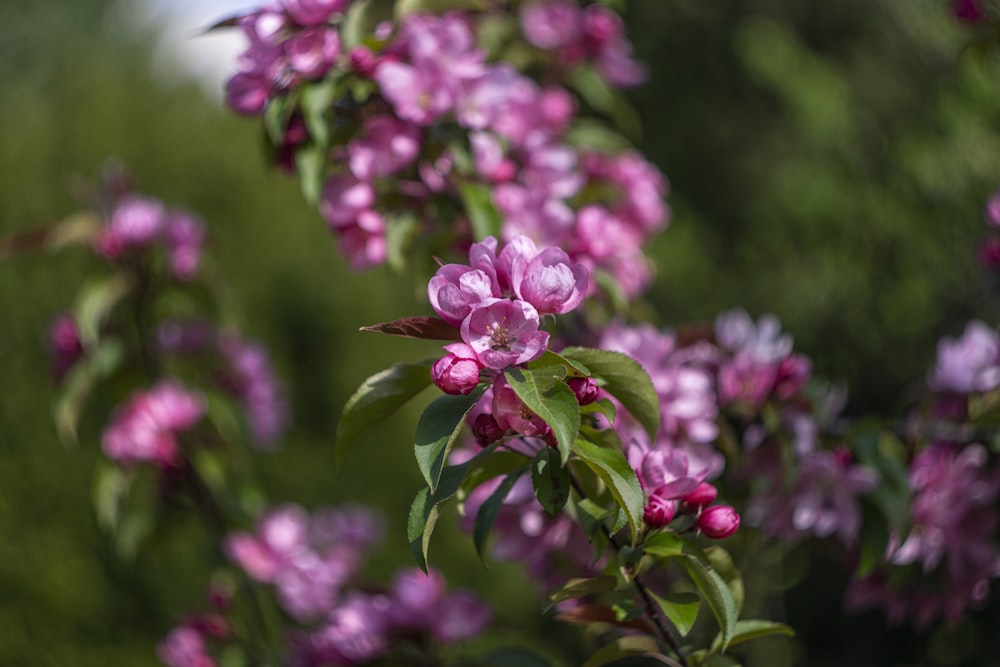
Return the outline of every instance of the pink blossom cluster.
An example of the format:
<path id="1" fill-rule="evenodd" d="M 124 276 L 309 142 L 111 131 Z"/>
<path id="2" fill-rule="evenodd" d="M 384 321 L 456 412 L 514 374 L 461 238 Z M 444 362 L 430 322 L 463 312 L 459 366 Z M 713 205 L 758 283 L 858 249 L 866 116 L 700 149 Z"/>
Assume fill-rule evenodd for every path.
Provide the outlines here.
<path id="1" fill-rule="evenodd" d="M 980 321 L 968 322 L 961 338 L 943 337 L 938 344 L 936 361 L 927 378 L 928 387 L 938 395 L 935 410 L 940 416 L 964 419 L 967 415 L 966 403 L 969 394 L 987 392 L 1000 386 L 1000 336 L 997 331 Z"/>
<path id="2" fill-rule="evenodd" d="M 109 458 L 122 463 L 153 463 L 162 468 L 174 468 L 182 462 L 182 455 L 178 435 L 191 429 L 204 417 L 205 403 L 201 396 L 187 390 L 175 380 L 163 380 L 147 391 L 136 391 L 125 404 L 116 408 L 102 434 L 101 439 L 103 451 Z"/>
<path id="3" fill-rule="evenodd" d="M 119 261 L 133 254 L 160 247 L 165 251 L 167 264 L 173 277 L 180 281 L 188 281 L 195 277 L 199 268 L 205 237 L 204 223 L 189 213 L 179 209 L 169 210 L 160 201 L 128 193 L 116 201 L 94 241 L 94 248 L 97 253 L 110 260 Z"/>
<path id="4" fill-rule="evenodd" d="M 358 584 L 357 577 L 369 549 L 381 539 L 382 523 L 371 511 L 359 506 L 317 511 L 311 515 L 293 504 L 271 509 L 258 520 L 255 533 L 235 533 L 226 539 L 225 548 L 231 559 L 254 580 L 274 585 L 280 605 L 303 626 L 289 640 L 287 664 L 313 667 L 366 664 L 385 655 L 398 642 L 430 640 L 447 643 L 469 639 L 481 633 L 491 620 L 490 610 L 469 591 L 448 591 L 443 577 L 433 569 L 427 574 L 415 569 L 400 570 L 385 591 Z"/>
<path id="5" fill-rule="evenodd" d="M 448 354 L 433 365 L 432 376 L 435 384 L 448 394 L 468 394 L 480 383 L 480 371 L 502 371 L 509 367 L 528 363 L 540 357 L 549 345 L 549 334 L 540 329 L 542 316 L 567 313 L 576 308 L 590 290 L 589 273 L 582 264 L 571 261 L 565 252 L 557 248 L 538 248 L 530 238 L 519 235 L 498 252 L 497 240 L 491 237 L 470 247 L 468 265 L 451 264 L 443 265 L 429 281 L 428 293 L 432 308 L 446 323 L 459 328 L 462 341 L 444 347 Z M 499 401 L 508 391 L 501 375 L 493 394 Z"/>
<path id="6" fill-rule="evenodd" d="M 910 506 L 912 525 L 906 539 L 892 541 L 886 555 L 887 564 L 880 570 L 851 584 L 847 600 L 848 607 L 858 610 L 882 606 L 893 623 L 910 617 L 918 627 L 926 627 L 940 617 L 956 622 L 968 609 L 982 607 L 989 598 L 991 582 L 1000 576 L 1000 553 L 995 540 L 998 524 L 997 501 L 1000 494 L 1000 469 L 993 463 L 982 445 L 939 442 L 930 445 L 916 456 L 910 467 L 909 479 L 913 494 Z"/>
<path id="7" fill-rule="evenodd" d="M 248 40 L 250 45 L 239 57 L 240 71 L 231 77 L 226 84 L 226 103 L 236 113 L 252 116 L 262 113 L 270 99 L 287 94 L 288 90 L 304 81 L 320 78 L 330 70 L 341 54 L 341 40 L 337 28 L 330 24 L 332 18 L 345 12 L 351 0 L 280 0 L 266 5 L 237 19 L 237 23 Z"/>
<path id="8" fill-rule="evenodd" d="M 573 68 L 583 62 L 592 62 L 597 72 L 611 85 L 621 87 L 634 86 L 646 80 L 646 68 L 632 57 L 632 47 L 626 38 L 624 23 L 618 15 L 603 5 L 592 4 L 582 8 L 575 2 L 567 0 L 534 0 L 523 5 L 520 15 L 520 22 L 523 33 L 528 42 L 537 48 L 553 52 L 553 59 L 559 66 Z"/>
<path id="9" fill-rule="evenodd" d="M 667 225 L 666 179 L 635 151 L 611 154 L 579 149 L 567 143 L 567 132 L 578 109 L 573 95 L 558 85 L 541 86 L 506 62 L 488 62 L 486 50 L 477 43 L 478 20 L 487 13 L 406 14 L 399 25 L 379 24 L 372 37 L 340 59 L 335 22 L 303 27 L 280 5 L 270 5 L 239 19 L 251 45 L 242 58 L 243 70 L 230 79 L 227 100 L 237 112 L 254 116 L 305 80 L 289 63 L 288 46 L 308 31 L 328 34 L 328 55 L 306 79 L 322 76 L 353 85 L 337 88 L 346 98 L 334 102 L 352 112 L 338 115 L 338 135 L 331 148 L 319 208 L 352 266 L 359 271 L 385 262 L 388 257 L 388 231 L 398 218 L 414 219 L 426 230 L 451 222 L 450 240 L 470 238 L 467 188 L 482 188 L 501 219 L 500 236 L 509 242 L 522 233 L 542 244 L 563 247 L 576 260 L 611 274 L 627 296 L 637 294 L 651 278 L 651 266 L 641 250 L 644 242 Z M 615 85 L 638 83 L 643 69 L 631 58 L 620 17 L 598 4 L 582 9 L 568 3 L 537 3 L 524 7 L 524 26 L 536 25 L 526 17 L 539 10 L 545 16 L 571 8 L 572 20 L 561 29 L 571 40 L 560 44 L 558 52 L 577 63 L 590 62 Z M 287 113 L 287 128 L 278 150 L 278 161 L 291 168 L 294 152 L 312 140 L 301 110 Z M 527 30 L 537 44 L 540 32 Z"/>

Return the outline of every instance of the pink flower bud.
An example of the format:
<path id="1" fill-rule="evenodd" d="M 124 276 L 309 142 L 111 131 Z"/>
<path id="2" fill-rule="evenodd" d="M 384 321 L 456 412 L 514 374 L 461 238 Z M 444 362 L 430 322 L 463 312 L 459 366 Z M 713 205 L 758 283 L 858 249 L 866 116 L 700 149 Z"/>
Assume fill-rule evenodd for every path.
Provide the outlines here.
<path id="1" fill-rule="evenodd" d="M 707 536 L 713 539 L 725 539 L 734 534 L 740 525 L 740 516 L 731 506 L 718 505 L 706 509 L 696 518 L 696 524 L 699 530 Z"/>
<path id="2" fill-rule="evenodd" d="M 235 113 L 246 116 L 255 116 L 261 113 L 266 105 L 270 89 L 270 85 L 266 78 L 255 72 L 239 72 L 230 78 L 226 84 L 226 93 L 225 98 L 227 106 Z"/>
<path id="3" fill-rule="evenodd" d="M 991 236 L 984 240 L 979 249 L 979 257 L 981 265 L 986 269 L 990 271 L 995 271 L 1000 270 L 1000 237 Z"/>
<path id="4" fill-rule="evenodd" d="M 483 413 L 477 416 L 473 424 L 473 433 L 477 443 L 484 447 L 502 438 L 505 432 L 500 426 L 495 418 L 491 414 Z"/>
<path id="5" fill-rule="evenodd" d="M 366 47 L 362 46 L 357 46 L 350 51 L 348 57 L 351 68 L 363 76 L 367 77 L 371 77 L 374 71 L 378 61 L 374 53 Z"/>
<path id="6" fill-rule="evenodd" d="M 579 378 L 575 377 L 568 380 L 567 384 L 573 391 L 578 401 L 581 406 L 589 405 L 597 400 L 600 394 L 600 389 L 592 378 Z"/>
<path id="7" fill-rule="evenodd" d="M 468 394 L 479 384 L 479 376 L 482 366 L 477 360 L 471 347 L 462 343 L 456 343 L 444 347 L 450 353 L 433 363 L 431 373 L 433 382 L 444 392 L 450 394 Z"/>
<path id="8" fill-rule="evenodd" d="M 682 504 L 681 511 L 684 513 L 694 513 L 713 502 L 717 496 L 717 491 L 714 486 L 706 482 L 701 482 L 696 489 L 682 499 Z"/>
<path id="9" fill-rule="evenodd" d="M 674 518 L 676 511 L 676 501 L 667 497 L 667 495 L 658 493 L 659 489 L 656 490 L 650 496 L 644 511 L 643 517 L 646 524 L 653 528 L 659 528 L 668 525 Z"/>

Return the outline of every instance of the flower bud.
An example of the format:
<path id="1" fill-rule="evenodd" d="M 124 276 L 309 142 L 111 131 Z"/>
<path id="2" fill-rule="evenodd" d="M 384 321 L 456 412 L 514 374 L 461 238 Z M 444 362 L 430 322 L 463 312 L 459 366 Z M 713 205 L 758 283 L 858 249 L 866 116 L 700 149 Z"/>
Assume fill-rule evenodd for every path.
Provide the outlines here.
<path id="1" fill-rule="evenodd" d="M 491 414 L 483 413 L 477 416 L 473 424 L 473 433 L 478 443 L 484 447 L 502 438 L 505 432 Z"/>
<path id="2" fill-rule="evenodd" d="M 725 539 L 734 534 L 740 525 L 740 516 L 732 507 L 720 505 L 707 508 L 696 519 L 697 528 L 708 537 L 714 539 Z"/>
<path id="3" fill-rule="evenodd" d="M 682 504 L 681 511 L 685 513 L 694 513 L 713 502 L 717 496 L 717 491 L 714 486 L 706 482 L 701 482 L 693 492 L 682 498 Z"/>
<path id="4" fill-rule="evenodd" d="M 468 394 L 479 384 L 479 374 L 482 367 L 468 346 L 463 344 L 453 344 L 445 347 L 449 353 L 434 363 L 431 370 L 432 381 L 443 391 L 449 394 Z"/>
<path id="5" fill-rule="evenodd" d="M 573 391 L 580 406 L 584 406 L 593 403 L 598 399 L 600 392 L 599 388 L 592 378 L 581 378 L 573 377 L 568 380 L 567 384 Z"/>
<path id="6" fill-rule="evenodd" d="M 643 517 L 646 524 L 653 528 L 659 528 L 668 525 L 674 518 L 676 511 L 676 501 L 667 497 L 666 494 L 659 493 L 660 489 L 656 489 L 650 496 L 644 511 Z"/>

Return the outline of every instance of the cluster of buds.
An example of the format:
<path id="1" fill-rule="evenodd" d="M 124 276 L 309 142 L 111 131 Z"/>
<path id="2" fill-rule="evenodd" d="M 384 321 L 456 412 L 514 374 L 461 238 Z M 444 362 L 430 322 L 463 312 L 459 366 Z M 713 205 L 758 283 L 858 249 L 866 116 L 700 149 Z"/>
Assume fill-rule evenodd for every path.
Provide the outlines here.
<path id="1" fill-rule="evenodd" d="M 688 459 L 685 453 L 678 449 L 658 449 L 649 452 L 644 458 L 639 474 L 640 481 L 648 491 L 647 501 L 643 516 L 645 524 L 653 529 L 666 527 L 680 516 L 693 516 L 693 527 L 708 537 L 714 539 L 725 539 L 734 534 L 740 525 L 740 517 L 733 507 L 724 505 L 712 505 L 719 493 L 712 484 L 704 481 L 704 472 L 693 477 L 688 474 Z"/>

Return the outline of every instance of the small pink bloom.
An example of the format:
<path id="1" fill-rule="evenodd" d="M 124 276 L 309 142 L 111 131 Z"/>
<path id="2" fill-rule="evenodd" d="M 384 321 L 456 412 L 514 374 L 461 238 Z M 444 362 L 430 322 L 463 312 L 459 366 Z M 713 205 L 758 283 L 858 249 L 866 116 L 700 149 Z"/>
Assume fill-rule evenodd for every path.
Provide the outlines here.
<path id="1" fill-rule="evenodd" d="M 444 347 L 450 353 L 436 361 L 432 367 L 431 372 L 433 382 L 444 392 L 450 394 L 468 394 L 479 384 L 479 374 L 482 367 L 476 357 L 474 350 L 469 346 L 463 343 L 454 343 Z"/>
<path id="2" fill-rule="evenodd" d="M 183 211 L 174 211 L 165 220 L 164 239 L 168 254 L 168 261 L 173 277 L 182 282 L 194 279 L 199 267 L 206 233 L 204 223 L 200 220 Z"/>
<path id="3" fill-rule="evenodd" d="M 194 628 L 185 625 L 173 629 L 156 647 L 157 658 L 167 667 L 215 667 L 217 663 L 208 655 L 206 646 L 202 635 Z"/>
<path id="4" fill-rule="evenodd" d="M 484 447 L 502 438 L 506 431 L 501 427 L 491 413 L 482 413 L 476 416 L 472 426 L 474 436 L 477 442 Z"/>
<path id="5" fill-rule="evenodd" d="M 127 403 L 114 411 L 111 421 L 102 434 L 102 449 L 109 458 L 123 462 L 153 462 L 165 469 L 179 464 L 180 452 L 176 437 L 177 432 L 191 429 L 203 416 L 205 408 L 204 401 L 200 396 L 188 392 L 175 382 L 164 380 L 148 391 L 134 393 Z"/>
<path id="6" fill-rule="evenodd" d="M 349 166 L 354 175 L 365 182 L 376 177 L 393 175 L 412 164 L 419 154 L 421 147 L 421 134 L 419 129 L 390 115 L 379 115 L 367 119 L 364 123 L 359 137 L 349 142 L 347 149 Z"/>
<path id="7" fill-rule="evenodd" d="M 995 227 L 1000 227 L 1000 191 L 991 196 L 987 201 L 984 214 L 987 223 Z"/>
<path id="8" fill-rule="evenodd" d="M 571 44 L 580 38 L 581 11 L 577 5 L 567 0 L 543 0 L 527 3 L 521 11 L 520 19 L 522 30 L 528 42 L 541 49 L 552 50 Z"/>
<path id="9" fill-rule="evenodd" d="M 70 312 L 59 314 L 52 322 L 49 328 L 49 353 L 52 361 L 55 378 L 57 382 L 61 380 L 69 370 L 84 354 L 78 328 L 74 317 Z"/>
<path id="10" fill-rule="evenodd" d="M 513 279 L 515 292 L 518 296 L 534 306 L 541 314 L 564 314 L 574 309 L 580 304 L 590 288 L 589 272 L 582 264 L 570 261 L 565 252 L 558 248 L 551 247 L 544 249 L 528 262 L 522 273 L 515 267 Z"/>
<path id="11" fill-rule="evenodd" d="M 696 522 L 698 529 L 708 537 L 714 539 L 725 539 L 734 534 L 740 525 L 740 516 L 733 508 L 728 506 L 719 505 L 707 508 L 698 515 Z"/>
<path id="12" fill-rule="evenodd" d="M 302 77 L 309 79 L 320 77 L 328 71 L 336 60 L 340 53 L 340 42 L 339 35 L 336 30 L 325 27 L 310 27 L 294 34 L 284 43 L 285 55 L 289 65 L 293 71 Z"/>
<path id="13" fill-rule="evenodd" d="M 457 264 L 451 264 L 441 267 L 430 281 L 428 287 L 428 294 L 431 305 L 437 314 L 450 324 L 460 326 L 475 307 L 487 300 L 495 298 L 498 294 L 494 286 L 496 280 L 484 271 Z"/>
<path id="14" fill-rule="evenodd" d="M 235 113 L 246 116 L 258 116 L 266 106 L 271 86 L 267 78 L 258 72 L 246 71 L 241 71 L 232 76 L 226 83 L 225 97 L 226 105 Z"/>
<path id="15" fill-rule="evenodd" d="M 491 298 L 484 300 L 475 306 L 461 324 L 462 339 L 473 348 L 478 360 L 487 368 L 501 370 L 513 365 L 527 363 L 540 357 L 548 346 L 549 334 L 539 330 L 539 315 L 533 306 L 524 301 Z"/>
<path id="16" fill-rule="evenodd" d="M 375 193 L 370 183 L 364 182 L 349 174 L 331 177 L 326 183 L 323 190 L 319 207 L 321 213 L 331 227 L 337 228 L 346 227 L 356 224 L 359 216 L 364 211 L 369 210 L 375 205 Z"/>
<path id="17" fill-rule="evenodd" d="M 492 616 L 490 609 L 478 598 L 469 591 L 457 591 L 448 595 L 443 601 L 437 613 L 431 620 L 431 634 L 441 642 L 450 643 L 470 639 L 482 633 L 490 623 Z"/>

